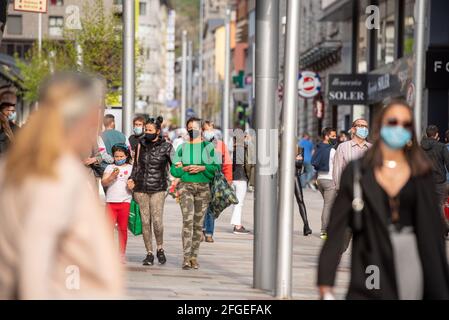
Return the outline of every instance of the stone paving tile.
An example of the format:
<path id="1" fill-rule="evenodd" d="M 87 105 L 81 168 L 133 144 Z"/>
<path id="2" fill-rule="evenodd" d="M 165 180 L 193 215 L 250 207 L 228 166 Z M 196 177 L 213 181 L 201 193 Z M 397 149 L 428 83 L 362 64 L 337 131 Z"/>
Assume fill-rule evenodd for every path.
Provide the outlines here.
<path id="1" fill-rule="evenodd" d="M 216 228 L 215 243 L 201 243 L 199 259 L 200 269 L 187 271 L 181 269 L 182 257 L 182 249 L 181 234 L 182 220 L 179 206 L 173 199 L 167 198 L 164 215 L 165 237 L 164 249 L 167 255 L 167 264 L 163 266 L 155 265 L 151 267 L 142 267 L 141 262 L 145 256 L 145 252 L 142 236 L 129 235 L 127 254 L 127 272 L 128 298 L 133 299 L 150 299 L 229 300 L 234 299 L 251 300 L 274 299 L 270 293 L 252 288 L 252 273 L 253 243 L 254 235 L 234 235 L 229 222 L 231 218 L 231 210 L 227 209 L 217 221 Z M 310 237 L 302 237 L 302 224 L 296 204 L 294 213 L 293 260 L 293 299 L 310 300 L 319 298 L 315 287 L 316 275 L 316 268 L 319 252 L 323 242 L 319 237 L 322 202 L 320 193 L 305 190 L 305 195 L 310 224 L 315 233 Z M 343 298 L 349 281 L 349 254 L 343 257 L 337 277 L 335 292 L 338 298 Z M 247 229 L 253 230 L 253 194 L 249 193 L 245 202 L 243 217 L 243 223 Z"/>

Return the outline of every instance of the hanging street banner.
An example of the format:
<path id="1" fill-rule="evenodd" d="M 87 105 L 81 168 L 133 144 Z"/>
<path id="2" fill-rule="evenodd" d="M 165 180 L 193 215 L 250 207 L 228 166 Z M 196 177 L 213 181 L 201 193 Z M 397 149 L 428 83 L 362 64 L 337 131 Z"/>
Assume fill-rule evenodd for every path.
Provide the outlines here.
<path id="1" fill-rule="evenodd" d="M 37 13 L 47 13 L 47 10 L 48 0 L 14 0 L 14 10 L 17 11 L 21 11 Z"/>

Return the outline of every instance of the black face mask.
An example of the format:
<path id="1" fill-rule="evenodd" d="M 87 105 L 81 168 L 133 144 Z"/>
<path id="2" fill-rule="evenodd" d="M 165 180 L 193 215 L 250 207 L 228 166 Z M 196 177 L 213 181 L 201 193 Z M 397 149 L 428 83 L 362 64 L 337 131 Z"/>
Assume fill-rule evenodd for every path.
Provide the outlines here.
<path id="1" fill-rule="evenodd" d="M 333 146 L 335 146 L 337 143 L 337 139 L 329 139 L 329 143 Z"/>
<path id="2" fill-rule="evenodd" d="M 188 130 L 188 133 L 191 140 L 198 138 L 200 134 L 199 130 Z"/>
<path id="3" fill-rule="evenodd" d="M 153 134 L 145 134 L 145 140 L 148 142 L 152 142 L 156 139 L 158 135 L 155 133 L 151 133 Z"/>

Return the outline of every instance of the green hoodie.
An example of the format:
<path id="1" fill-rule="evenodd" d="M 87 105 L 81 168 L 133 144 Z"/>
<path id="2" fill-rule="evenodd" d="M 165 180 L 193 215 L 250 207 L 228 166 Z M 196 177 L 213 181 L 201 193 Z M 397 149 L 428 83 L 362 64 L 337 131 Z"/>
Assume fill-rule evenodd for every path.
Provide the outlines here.
<path id="1" fill-rule="evenodd" d="M 194 143 L 187 142 L 178 147 L 178 148 L 171 166 L 170 173 L 176 178 L 180 178 L 182 182 L 201 183 L 210 183 L 213 179 L 215 175 L 215 172 L 221 170 L 219 163 L 216 158 L 213 144 L 208 142 Z M 188 166 L 190 165 L 198 165 L 205 166 L 207 170 L 196 174 L 191 174 L 188 172 L 183 171 L 183 167 Z M 178 162 L 182 162 L 183 166 L 178 168 L 175 167 Z"/>

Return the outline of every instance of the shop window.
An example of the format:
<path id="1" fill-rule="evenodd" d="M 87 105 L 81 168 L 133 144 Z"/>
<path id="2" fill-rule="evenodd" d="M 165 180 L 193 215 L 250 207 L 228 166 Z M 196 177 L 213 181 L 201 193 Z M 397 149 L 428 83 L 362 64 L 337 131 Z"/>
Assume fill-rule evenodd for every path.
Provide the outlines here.
<path id="1" fill-rule="evenodd" d="M 367 29 L 365 25 L 365 19 L 361 19 L 359 23 L 358 41 L 357 46 L 357 72 L 360 73 L 364 73 L 368 71 L 367 55 L 368 45 L 367 36 L 368 38 L 368 33 Z"/>
<path id="2" fill-rule="evenodd" d="M 139 5 L 139 15 L 142 16 L 146 16 L 147 14 L 147 3 L 145 2 L 140 2 Z"/>
<path id="3" fill-rule="evenodd" d="M 49 18 L 49 35 L 52 36 L 59 37 L 63 35 L 63 32 L 64 18 L 60 16 L 52 16 L 50 17 Z"/>
<path id="4" fill-rule="evenodd" d="M 20 15 L 9 15 L 8 18 L 6 27 L 7 29 L 7 33 L 10 35 L 22 35 L 23 31 L 23 25 L 22 16 Z"/>
<path id="5" fill-rule="evenodd" d="M 414 43 L 414 25 L 415 27 L 414 10 L 415 0 L 406 0 L 405 3 L 404 8 L 403 41 L 404 55 L 409 56 L 413 55 Z"/>
<path id="6" fill-rule="evenodd" d="M 380 27 L 377 31 L 377 60 L 376 66 L 380 67 L 390 63 L 394 61 L 395 57 L 395 0 L 388 0 L 380 3 L 379 7 L 380 11 Z"/>

